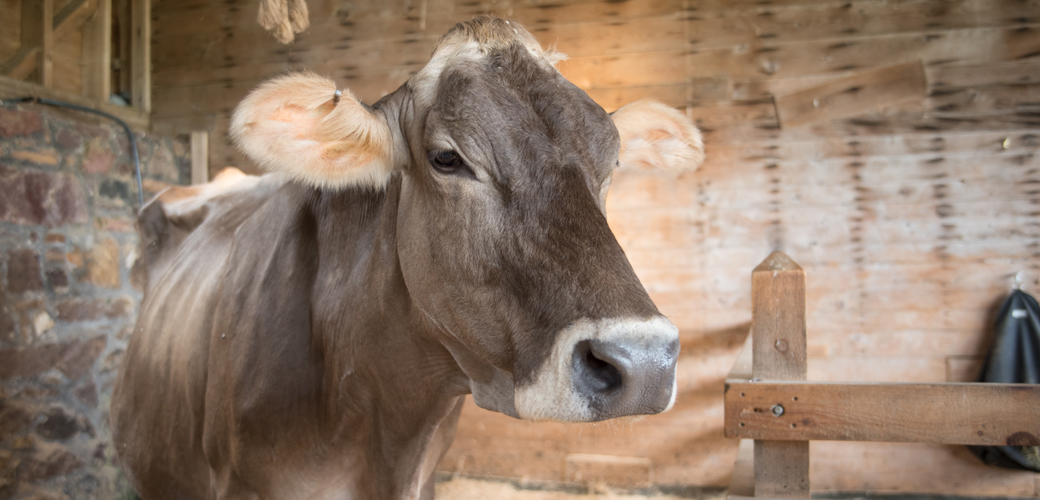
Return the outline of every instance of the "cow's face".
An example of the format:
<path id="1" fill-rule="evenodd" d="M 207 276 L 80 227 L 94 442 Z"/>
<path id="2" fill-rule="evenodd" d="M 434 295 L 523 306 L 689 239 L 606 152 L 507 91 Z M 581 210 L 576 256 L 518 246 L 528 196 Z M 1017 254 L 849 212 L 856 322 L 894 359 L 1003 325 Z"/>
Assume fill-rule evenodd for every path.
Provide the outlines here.
<path id="1" fill-rule="evenodd" d="M 369 110 L 348 95 L 333 99 L 334 83 L 311 76 L 290 76 L 267 84 L 248 98 L 237 110 L 232 132 L 249 155 L 263 164 L 288 171 L 303 181 L 322 186 L 385 185 L 387 176 L 397 170 L 402 177 L 397 219 L 398 258 L 414 304 L 470 378 L 476 404 L 522 418 L 585 421 L 664 411 L 673 403 L 678 340 L 676 328 L 657 312 L 606 224 L 603 199 L 620 155 L 625 162 L 695 167 L 701 157 L 699 135 L 686 118 L 661 105 L 645 104 L 609 115 L 556 71 L 551 60 L 522 28 L 496 19 L 480 19 L 459 25 L 442 40 L 429 65 L 404 86 Z"/>

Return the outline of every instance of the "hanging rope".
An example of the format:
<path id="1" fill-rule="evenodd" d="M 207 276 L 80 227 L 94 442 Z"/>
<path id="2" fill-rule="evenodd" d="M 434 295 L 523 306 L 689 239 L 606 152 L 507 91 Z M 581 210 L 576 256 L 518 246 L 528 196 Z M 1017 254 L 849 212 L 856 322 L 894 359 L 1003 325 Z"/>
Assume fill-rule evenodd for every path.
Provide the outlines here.
<path id="1" fill-rule="evenodd" d="M 272 33 L 278 41 L 284 44 L 292 42 L 296 34 L 301 32 L 309 27 L 309 14 L 305 0 L 260 0 L 260 6 L 257 21 L 264 28 Z"/>

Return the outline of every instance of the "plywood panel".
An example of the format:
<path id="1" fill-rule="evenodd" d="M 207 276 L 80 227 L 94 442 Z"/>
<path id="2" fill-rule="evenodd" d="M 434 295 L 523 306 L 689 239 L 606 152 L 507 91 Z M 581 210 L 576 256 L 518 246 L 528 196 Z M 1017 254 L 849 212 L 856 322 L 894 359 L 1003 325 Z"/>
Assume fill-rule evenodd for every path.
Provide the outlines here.
<path id="1" fill-rule="evenodd" d="M 1018 28 L 982 28 L 940 32 L 933 34 L 903 34 L 865 39 L 811 41 L 763 46 L 753 49 L 722 49 L 694 50 L 689 57 L 690 76 L 704 77 L 723 72 L 735 80 L 770 79 L 867 68 L 877 66 L 879 61 L 892 64 L 922 60 L 929 65 L 945 65 L 958 63 L 1007 61 L 1034 56 L 1040 51 L 1040 30 L 1030 25 Z"/>
<path id="2" fill-rule="evenodd" d="M 910 33 L 937 33 L 959 29 L 1035 23 L 1040 19 L 1040 5 L 1030 2 L 996 2 L 984 3 L 977 0 L 957 0 L 938 2 L 916 0 L 883 2 L 869 1 L 833 2 L 799 5 L 770 6 L 763 4 L 737 9 L 693 14 L 690 18 L 689 29 L 692 36 L 690 43 L 694 49 L 701 49 L 747 45 L 750 49 L 757 45 L 812 40 L 844 40 Z"/>
<path id="3" fill-rule="evenodd" d="M 776 101 L 778 116 L 782 127 L 797 127 L 808 123 L 852 117 L 867 111 L 913 99 L 921 99 L 928 93 L 923 65 L 918 61 L 861 72 L 796 92 L 777 96 Z"/>

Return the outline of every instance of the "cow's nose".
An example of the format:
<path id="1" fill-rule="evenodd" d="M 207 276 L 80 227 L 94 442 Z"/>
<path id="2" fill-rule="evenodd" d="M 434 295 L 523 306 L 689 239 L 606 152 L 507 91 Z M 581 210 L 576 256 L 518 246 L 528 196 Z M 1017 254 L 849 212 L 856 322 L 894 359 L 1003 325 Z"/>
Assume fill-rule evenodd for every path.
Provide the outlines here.
<path id="1" fill-rule="evenodd" d="M 638 414 L 654 414 L 668 409 L 673 400 L 675 368 L 679 350 L 678 338 L 665 339 L 658 337 L 651 338 L 617 339 L 609 341 L 593 339 L 578 342 L 572 357 L 573 381 L 577 390 L 588 402 L 598 420 Z"/>

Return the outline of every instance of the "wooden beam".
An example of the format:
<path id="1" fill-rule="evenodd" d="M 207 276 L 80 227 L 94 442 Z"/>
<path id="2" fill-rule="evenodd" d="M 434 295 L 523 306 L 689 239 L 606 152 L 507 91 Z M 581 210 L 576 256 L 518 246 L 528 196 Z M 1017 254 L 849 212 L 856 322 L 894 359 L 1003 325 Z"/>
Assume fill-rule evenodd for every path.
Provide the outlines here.
<path id="1" fill-rule="evenodd" d="M 775 380 L 806 380 L 805 278 L 803 269 L 783 252 L 774 252 L 752 271 L 752 299 L 753 303 L 751 332 L 753 351 L 753 374 L 755 378 Z"/>
<path id="2" fill-rule="evenodd" d="M 922 61 L 914 61 L 859 73 L 789 94 L 775 97 L 775 101 L 779 120 L 783 128 L 790 128 L 821 121 L 852 117 L 881 107 L 916 98 L 921 99 L 927 97 L 927 82 Z"/>
<path id="3" fill-rule="evenodd" d="M 40 47 L 30 47 L 22 46 L 15 54 L 0 66 L 0 74 L 21 80 L 27 79 L 38 68 Z"/>
<path id="4" fill-rule="evenodd" d="M 118 73 L 118 81 L 113 82 L 114 93 L 130 95 L 132 86 L 132 80 L 130 67 L 132 63 L 132 36 L 130 6 L 130 0 L 126 0 L 114 5 L 114 20 L 117 29 L 119 46 L 115 52 L 119 55 L 113 62 L 113 69 Z"/>
<path id="5" fill-rule="evenodd" d="M 868 441 L 979 445 L 1040 445 L 1040 385 L 1016 384 L 972 384 L 954 383 L 918 384 L 767 382 L 734 382 L 727 382 L 725 397 L 725 432 L 727 437 L 778 440 L 823 440 Z M 779 405 L 783 407 L 782 415 L 777 415 L 769 410 Z"/>
<path id="6" fill-rule="evenodd" d="M 92 16 L 83 24 L 83 44 L 82 53 L 84 64 L 82 70 L 82 93 L 85 97 L 99 101 L 106 102 L 111 94 L 112 20 L 112 0 L 96 0 L 97 5 Z"/>
<path id="7" fill-rule="evenodd" d="M 37 0 L 35 1 L 23 1 L 21 11 L 21 29 L 20 48 L 15 54 L 0 66 L 1 74 L 25 80 L 35 72 L 39 83 L 49 87 L 53 80 L 53 68 L 52 55 L 54 42 L 53 31 L 53 0 Z"/>
<path id="8" fill-rule="evenodd" d="M 64 7 L 60 12 L 53 16 L 48 31 L 47 10 L 53 11 L 53 1 L 22 2 L 30 5 L 23 6 L 21 46 L 17 52 L 0 66 L 0 74 L 23 80 L 29 78 L 40 66 L 40 62 L 45 58 L 48 63 L 41 74 L 41 78 L 53 79 L 51 62 L 53 45 L 69 34 L 78 30 L 96 9 L 99 0 L 74 0 Z"/>
<path id="9" fill-rule="evenodd" d="M 151 113 L 151 0 L 133 0 L 131 4 L 131 69 L 132 79 L 131 84 L 132 106 L 146 113 Z"/>
<path id="10" fill-rule="evenodd" d="M 0 102 L 5 98 L 32 96 L 63 101 L 83 106 L 95 108 L 113 115 L 123 120 L 135 131 L 147 131 L 149 127 L 149 116 L 131 108 L 113 105 L 105 101 L 96 100 L 54 89 L 44 87 L 33 83 L 0 76 Z"/>
<path id="11" fill-rule="evenodd" d="M 54 7 L 53 0 L 40 0 L 37 2 L 32 1 L 26 2 L 23 1 L 23 13 L 25 8 L 25 3 L 36 4 L 36 8 L 40 9 L 39 13 L 39 17 L 34 24 L 38 25 L 39 47 L 40 47 L 38 72 L 39 78 L 39 82 L 45 87 L 53 87 L 53 51 L 55 40 L 53 34 L 53 27 Z M 25 19 L 23 16 L 23 31 L 25 28 Z"/>
<path id="12" fill-rule="evenodd" d="M 752 271 L 752 371 L 755 379 L 793 380 L 806 380 L 805 271 L 783 252 L 774 252 Z M 754 447 L 754 493 L 756 497 L 809 498 L 809 453 L 808 442 L 756 440 Z"/>
<path id="13" fill-rule="evenodd" d="M 203 184 L 209 181 L 209 175 L 208 154 L 209 156 L 208 144 L 209 132 L 205 130 L 191 132 L 191 185 Z"/>
<path id="14" fill-rule="evenodd" d="M 98 4 L 98 0 L 73 0 L 54 16 L 53 21 L 53 36 L 55 41 L 59 41 L 72 32 L 78 31 L 97 9 Z"/>
<path id="15" fill-rule="evenodd" d="M 726 379 L 730 380 L 745 381 L 750 380 L 753 376 L 752 338 L 749 332 Z"/>
<path id="16" fill-rule="evenodd" d="M 735 497 L 750 497 L 754 496 L 754 441 L 749 439 L 744 439 L 740 441 L 737 457 L 727 493 L 727 497 L 731 499 Z"/>

